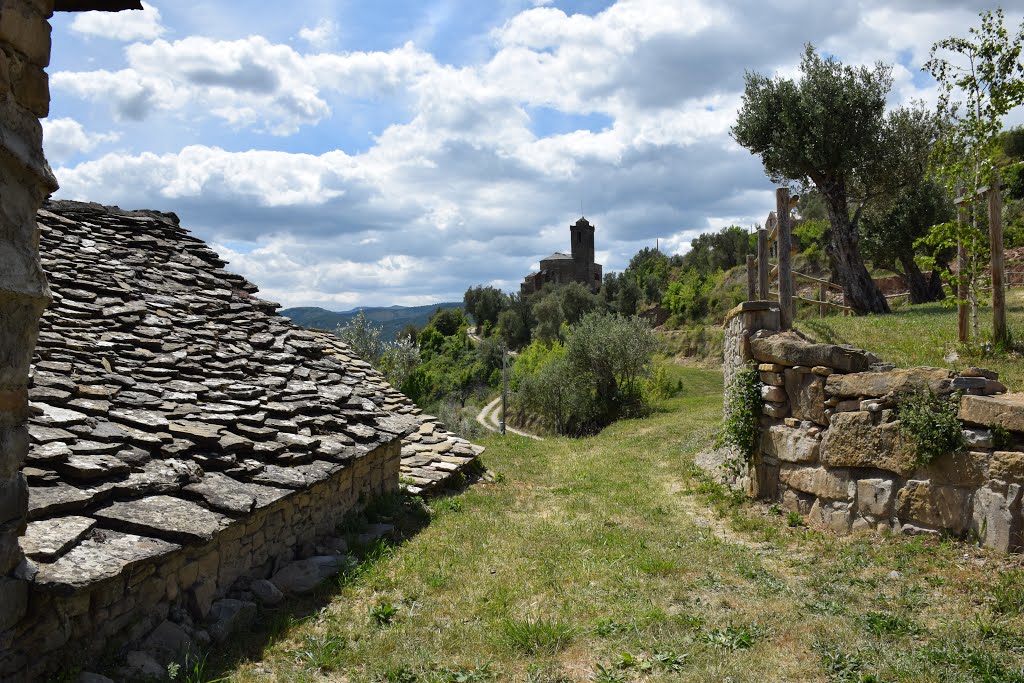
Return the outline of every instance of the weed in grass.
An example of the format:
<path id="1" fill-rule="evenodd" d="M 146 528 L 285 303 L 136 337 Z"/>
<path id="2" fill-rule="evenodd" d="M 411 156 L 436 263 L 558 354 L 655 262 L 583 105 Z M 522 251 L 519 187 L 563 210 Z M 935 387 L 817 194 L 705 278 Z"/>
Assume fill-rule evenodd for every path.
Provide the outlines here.
<path id="1" fill-rule="evenodd" d="M 864 615 L 863 622 L 866 630 L 876 636 L 883 636 L 890 635 L 894 636 L 913 635 L 920 634 L 923 629 L 911 620 L 897 614 L 886 612 L 871 611 Z"/>
<path id="2" fill-rule="evenodd" d="M 765 637 L 764 630 L 756 624 L 750 625 L 735 625 L 731 624 L 724 628 L 711 630 L 705 633 L 704 640 L 712 645 L 733 651 L 750 648 Z"/>
<path id="3" fill-rule="evenodd" d="M 1024 634 L 978 617 L 975 621 L 979 635 L 983 642 L 995 644 L 999 649 L 1009 652 L 1024 652 Z"/>
<path id="4" fill-rule="evenodd" d="M 493 680 L 497 677 L 491 667 L 490 662 L 470 667 L 441 667 L 431 672 L 428 679 L 431 683 L 478 683 Z"/>
<path id="5" fill-rule="evenodd" d="M 822 643 L 816 643 L 815 648 L 818 652 L 822 667 L 828 676 L 831 683 L 879 683 L 877 676 L 873 674 L 865 673 L 866 663 L 859 654 L 844 652 L 836 646 Z"/>
<path id="6" fill-rule="evenodd" d="M 645 673 L 651 671 L 654 667 L 653 663 L 644 657 L 637 657 L 628 652 L 623 652 L 614 660 L 613 664 L 616 668 L 622 670 L 633 669 Z"/>
<path id="7" fill-rule="evenodd" d="M 695 583 L 698 587 L 717 592 L 723 590 L 725 586 L 721 579 L 718 575 L 708 571 L 704 576 Z"/>
<path id="8" fill-rule="evenodd" d="M 987 683 L 1024 683 L 1024 672 L 1013 670 L 1002 662 L 992 653 L 984 649 L 969 644 L 966 639 L 958 636 L 951 636 L 926 645 L 920 653 L 923 658 L 937 667 L 944 670 L 944 680 L 958 680 Z"/>
<path id="9" fill-rule="evenodd" d="M 527 667 L 526 678 L 526 683 L 572 683 L 572 679 L 567 676 L 555 666 L 550 664 L 532 663 Z"/>
<path id="10" fill-rule="evenodd" d="M 524 620 L 512 619 L 504 619 L 501 626 L 503 637 L 506 643 L 514 649 L 527 654 L 554 654 L 568 645 L 574 634 L 574 628 L 557 621 L 528 617 Z"/>
<path id="11" fill-rule="evenodd" d="M 398 613 L 398 608 L 390 602 L 382 600 L 368 609 L 369 617 L 374 624 L 379 627 L 385 627 L 391 625 Z"/>
<path id="12" fill-rule="evenodd" d="M 682 670 L 688 655 L 686 654 L 681 654 L 671 651 L 655 651 L 653 658 L 654 662 L 660 669 L 671 672 L 678 672 Z"/>
<path id="13" fill-rule="evenodd" d="M 817 600 L 812 602 L 804 602 L 803 607 L 813 614 L 828 615 L 836 616 L 845 615 L 848 611 L 846 607 L 840 602 L 836 600 Z"/>
<path id="14" fill-rule="evenodd" d="M 674 619 L 678 621 L 691 630 L 696 631 L 702 628 L 706 622 L 705 618 L 699 615 L 689 614 L 684 614 L 682 615 L 677 615 Z"/>
<path id="15" fill-rule="evenodd" d="M 805 526 L 805 521 L 802 515 L 794 511 L 790 511 L 786 517 L 787 526 L 791 528 L 796 528 Z"/>
<path id="16" fill-rule="evenodd" d="M 374 683 L 419 683 L 420 679 L 416 672 L 408 667 L 404 666 L 388 667 L 384 672 L 383 672 L 374 677 Z"/>
<path id="17" fill-rule="evenodd" d="M 997 613 L 1009 616 L 1016 616 L 1024 614 L 1024 570 L 1014 570 L 1001 574 L 996 584 L 991 591 L 992 608 Z"/>
<path id="18" fill-rule="evenodd" d="M 431 509 L 434 514 L 440 514 L 448 512 L 462 512 L 464 504 L 460 497 L 449 496 L 451 497 L 443 497 L 436 500 L 432 501 Z"/>
<path id="19" fill-rule="evenodd" d="M 608 637 L 614 635 L 626 633 L 631 631 L 636 632 L 636 626 L 632 623 L 617 622 L 611 619 L 601 619 L 594 627 L 593 632 L 600 637 Z"/>
<path id="20" fill-rule="evenodd" d="M 303 640 L 302 648 L 295 652 L 296 663 L 319 670 L 330 671 L 337 669 L 346 645 L 344 640 L 336 636 L 316 635 L 307 635 Z"/>
<path id="21" fill-rule="evenodd" d="M 602 664 L 597 663 L 591 676 L 591 680 L 595 683 L 625 683 L 626 679 L 624 673 L 618 670 L 613 665 L 606 669 Z"/>

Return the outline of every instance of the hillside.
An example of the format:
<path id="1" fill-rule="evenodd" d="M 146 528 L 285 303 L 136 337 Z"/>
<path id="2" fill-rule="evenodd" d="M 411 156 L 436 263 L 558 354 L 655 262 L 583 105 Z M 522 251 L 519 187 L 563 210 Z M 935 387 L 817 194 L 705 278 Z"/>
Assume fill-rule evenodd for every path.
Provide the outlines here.
<path id="1" fill-rule="evenodd" d="M 382 326 L 382 337 L 387 340 L 393 340 L 401 329 L 410 323 L 422 328 L 437 308 L 462 308 L 462 302 L 444 302 L 430 305 L 411 307 L 394 306 L 388 307 L 364 307 L 342 312 L 334 312 L 318 307 L 299 307 L 280 310 L 280 313 L 302 327 L 333 331 L 340 325 L 346 324 L 362 310 L 366 318 L 376 324 Z"/>

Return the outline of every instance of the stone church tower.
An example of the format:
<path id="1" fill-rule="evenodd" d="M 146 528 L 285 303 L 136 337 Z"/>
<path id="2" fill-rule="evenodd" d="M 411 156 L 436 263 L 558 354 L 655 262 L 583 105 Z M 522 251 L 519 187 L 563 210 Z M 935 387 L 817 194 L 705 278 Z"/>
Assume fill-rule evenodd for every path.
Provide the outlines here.
<path id="1" fill-rule="evenodd" d="M 540 261 L 540 270 L 526 276 L 520 287 L 520 295 L 527 296 L 538 291 L 546 284 L 566 284 L 570 282 L 578 282 L 588 287 L 591 291 L 596 292 L 601 288 L 603 265 L 595 263 L 595 226 L 589 223 L 583 216 L 576 223 L 570 226 L 571 255 L 557 252 Z"/>
<path id="2" fill-rule="evenodd" d="M 595 254 L 594 241 L 595 229 L 593 225 L 589 223 L 585 217 L 581 217 L 574 225 L 570 226 L 571 234 L 571 254 L 579 272 L 585 276 L 589 275 L 589 267 L 594 264 Z"/>

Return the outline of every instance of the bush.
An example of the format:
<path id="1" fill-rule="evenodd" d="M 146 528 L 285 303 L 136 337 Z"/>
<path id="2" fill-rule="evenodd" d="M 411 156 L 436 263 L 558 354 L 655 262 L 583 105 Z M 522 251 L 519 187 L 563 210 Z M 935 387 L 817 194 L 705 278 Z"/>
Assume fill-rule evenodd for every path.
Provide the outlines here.
<path id="1" fill-rule="evenodd" d="M 718 440 L 720 444 L 737 448 L 746 463 L 751 461 L 757 450 L 759 437 L 759 423 L 764 404 L 761 391 L 762 385 L 759 372 L 755 366 L 748 365 L 737 373 L 727 391 L 724 421 Z"/>
<path id="2" fill-rule="evenodd" d="M 927 465 L 942 455 L 964 451 L 966 446 L 961 423 L 957 417 L 959 406 L 959 394 L 954 394 L 948 397 L 940 397 L 930 391 L 908 393 L 901 397 L 897 405 L 897 413 L 900 423 L 899 432 L 914 445 L 917 464 L 921 466 Z"/>

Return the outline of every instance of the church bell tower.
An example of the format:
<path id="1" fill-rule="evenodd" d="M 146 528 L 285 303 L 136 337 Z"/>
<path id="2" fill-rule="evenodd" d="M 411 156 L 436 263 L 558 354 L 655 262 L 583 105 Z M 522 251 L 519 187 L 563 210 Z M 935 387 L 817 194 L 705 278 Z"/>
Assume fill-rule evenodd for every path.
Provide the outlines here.
<path id="1" fill-rule="evenodd" d="M 595 255 L 594 238 L 595 229 L 593 225 L 588 222 L 585 217 L 581 217 L 575 224 L 570 226 L 571 236 L 571 254 L 573 259 L 578 266 L 586 267 L 594 264 Z"/>

